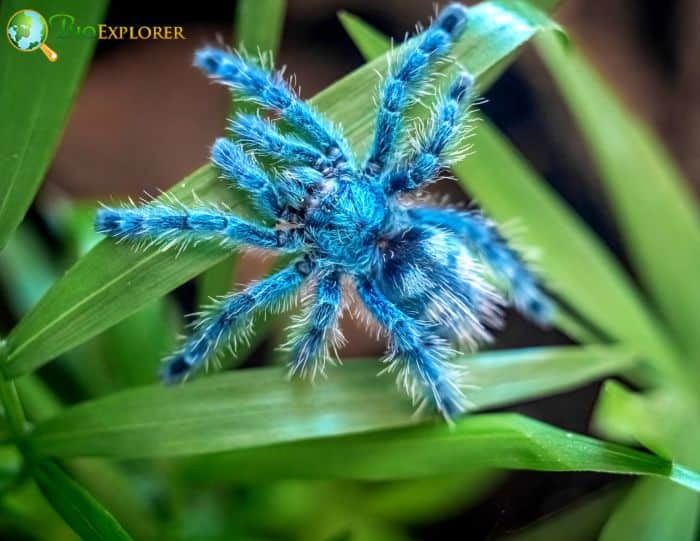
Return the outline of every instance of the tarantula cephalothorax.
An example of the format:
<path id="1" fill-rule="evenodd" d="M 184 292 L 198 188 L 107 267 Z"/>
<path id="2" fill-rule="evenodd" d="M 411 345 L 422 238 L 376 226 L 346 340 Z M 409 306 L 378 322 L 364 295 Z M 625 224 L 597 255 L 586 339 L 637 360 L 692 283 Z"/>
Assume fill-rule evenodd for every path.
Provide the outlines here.
<path id="1" fill-rule="evenodd" d="M 191 208 L 154 202 L 140 208 L 100 209 L 96 219 L 97 231 L 118 239 L 171 243 L 216 239 L 233 247 L 239 244 L 300 254 L 289 266 L 240 292 L 222 298 L 200 318 L 182 347 L 168 359 L 163 371 L 165 381 L 180 381 L 207 362 L 223 343 L 246 333 L 254 310 L 281 310 L 305 282 L 314 284 L 313 296 L 290 342 L 292 373 L 316 372 L 332 354 L 342 337 L 337 327 L 343 304 L 342 283 L 351 283 L 368 312 L 390 337 L 389 369 L 397 368 L 400 380 L 415 399 L 429 401 L 448 419 L 467 407 L 460 383 L 460 372 L 450 361 L 452 343 L 473 346 L 489 338 L 486 327 L 499 323 L 499 306 L 507 300 L 538 322 L 548 322 L 553 306 L 517 253 L 510 248 L 495 226 L 477 213 L 443 209 L 407 201 L 406 195 L 434 181 L 460 142 L 473 92 L 473 79 L 468 73 L 460 73 L 437 100 L 429 123 L 406 145 L 406 109 L 414 102 L 435 63 L 445 57 L 467 24 L 468 9 L 456 3 L 444 8 L 429 27 L 405 48 L 383 81 L 373 140 L 368 158 L 359 165 L 340 132 L 292 92 L 279 75 L 269 73 L 232 52 L 209 47 L 196 52 L 195 65 L 248 101 L 272 111 L 297 133 L 293 136 L 256 115 L 237 114 L 230 123 L 236 142 L 221 138 L 213 145 L 212 158 L 224 177 L 248 192 L 260 212 L 277 223 L 275 228 L 263 227 L 216 208 Z M 285 168 L 280 172 L 263 170 L 254 156 L 267 157 Z M 496 278 L 497 289 L 488 284 L 487 278 Z"/>

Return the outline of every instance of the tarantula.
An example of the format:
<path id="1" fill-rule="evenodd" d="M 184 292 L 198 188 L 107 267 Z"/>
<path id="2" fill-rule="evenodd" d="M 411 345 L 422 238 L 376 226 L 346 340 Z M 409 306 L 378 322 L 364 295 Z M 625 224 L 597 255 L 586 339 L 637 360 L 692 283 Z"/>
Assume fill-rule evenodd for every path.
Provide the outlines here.
<path id="1" fill-rule="evenodd" d="M 415 400 L 428 401 L 448 419 L 466 409 L 459 369 L 451 363 L 452 343 L 473 347 L 489 338 L 487 327 L 500 323 L 500 307 L 507 301 L 541 324 L 550 320 L 552 304 L 518 253 L 507 244 L 494 225 L 477 213 L 430 207 L 405 197 L 435 180 L 464 133 L 465 120 L 473 97 L 473 79 L 466 71 L 458 74 L 443 94 L 439 95 L 429 123 L 407 143 L 405 112 L 423 90 L 432 66 L 445 57 L 468 23 L 468 8 L 452 3 L 440 12 L 431 25 L 410 43 L 391 67 L 381 89 L 375 131 L 368 157 L 358 164 L 341 132 L 295 95 L 279 74 L 270 73 L 237 54 L 215 48 L 203 48 L 195 54 L 195 65 L 240 96 L 276 114 L 293 132 L 281 130 L 257 115 L 237 114 L 229 123 L 236 142 L 220 137 L 212 148 L 212 160 L 225 178 L 249 193 L 259 212 L 277 223 L 274 228 L 251 223 L 218 208 L 192 208 L 155 202 L 140 208 L 102 208 L 96 216 L 96 230 L 116 239 L 173 243 L 214 238 L 232 247 L 242 245 L 299 254 L 285 269 L 224 298 L 201 316 L 181 348 L 167 359 L 162 374 L 166 382 L 180 381 L 205 364 L 225 342 L 246 333 L 255 310 L 280 311 L 306 282 L 316 286 L 291 342 L 291 373 L 314 373 L 335 356 L 335 348 L 342 339 L 337 323 L 343 308 L 343 283 L 351 284 L 370 315 L 389 334 L 390 346 L 386 360 Z M 271 159 L 285 168 L 280 172 L 262 168 L 255 156 Z"/>

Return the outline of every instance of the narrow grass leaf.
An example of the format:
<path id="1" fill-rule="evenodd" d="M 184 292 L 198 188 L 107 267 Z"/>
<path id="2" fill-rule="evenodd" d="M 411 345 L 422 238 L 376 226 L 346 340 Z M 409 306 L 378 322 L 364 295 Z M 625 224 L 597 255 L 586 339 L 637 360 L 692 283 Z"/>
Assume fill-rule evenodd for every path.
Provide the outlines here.
<path id="1" fill-rule="evenodd" d="M 157 381 L 162 359 L 170 353 L 177 344 L 177 331 L 180 327 L 181 314 L 170 298 L 166 297 L 154 301 L 109 329 L 98 338 L 100 348 L 111 378 L 117 386 L 128 387 L 148 384 Z"/>
<path id="2" fill-rule="evenodd" d="M 137 540 L 153 540 L 158 539 L 159 522 L 156 517 L 155 506 L 151 494 L 143 490 L 143 485 L 134 482 L 134 477 L 125 474 L 119 465 L 100 459 L 72 459 L 64 464 L 66 470 L 78 483 L 84 487 L 108 508 L 118 522 Z M 153 476 L 140 475 L 139 480 L 144 483 L 153 482 Z"/>
<path id="3" fill-rule="evenodd" d="M 700 305 L 700 281 L 694 278 L 700 275 L 700 209 L 685 180 L 660 142 L 640 120 L 628 111 L 603 80 L 574 47 L 564 48 L 555 41 L 544 37 L 538 44 L 538 49 L 578 123 L 612 204 L 634 268 L 677 339 L 695 362 L 700 364 L 700 335 L 697 331 L 698 323 L 697 310 Z"/>
<path id="4" fill-rule="evenodd" d="M 406 479 L 453 474 L 484 468 L 522 469 L 544 471 L 593 471 L 619 474 L 650 475 L 671 478 L 673 464 L 663 458 L 630 448 L 562 430 L 518 414 L 504 413 L 472 415 L 459 420 L 454 427 L 438 424 L 343 436 L 293 442 L 251 449 L 242 449 L 209 457 L 209 474 L 231 479 L 326 478 L 377 480 Z M 696 483 L 698 474 L 692 474 Z"/>
<path id="5" fill-rule="evenodd" d="M 697 450 L 700 446 L 700 440 L 694 428 L 698 424 L 694 401 L 689 402 L 667 389 L 660 389 L 641 394 L 632 392 L 615 382 L 606 382 L 596 407 L 595 426 L 602 432 L 618 440 L 637 441 L 649 448 L 695 467 L 699 465 Z M 666 482 L 655 480 L 641 480 L 636 483 L 622 503 L 611 516 L 600 537 L 601 541 L 670 539 L 683 541 L 697 538 L 699 501 L 698 495 Z M 697 491 L 700 487 L 697 476 L 684 467 L 674 466 L 670 477 L 677 483 Z"/>
<path id="6" fill-rule="evenodd" d="M 474 470 L 461 474 L 441 477 L 399 481 L 385 484 L 372 485 L 362 497 L 362 509 L 372 516 L 393 524 L 412 525 L 427 525 L 459 515 L 465 510 L 484 499 L 502 483 L 506 475 L 502 470 Z"/>
<path id="7" fill-rule="evenodd" d="M 2 250 L 13 232 L 22 220 L 45 175 L 58 143 L 73 100 L 95 45 L 96 39 L 57 39 L 53 34 L 57 29 L 56 25 L 50 25 L 46 43 L 60 55 L 57 62 L 49 62 L 42 52 L 22 53 L 5 41 L 0 49 L 0 133 L 0 248 Z M 107 6 L 107 0 L 84 2 L 76 0 L 44 0 L 39 7 L 45 19 L 56 13 L 70 13 L 82 25 L 95 25 L 100 22 Z M 15 0 L 5 0 L 0 8 L 0 19 L 4 29 L 15 12 L 28 7 L 26 2 Z"/>
<path id="8" fill-rule="evenodd" d="M 617 337 L 636 344 L 644 343 L 656 358 L 668 359 L 671 355 L 663 338 L 657 335 L 655 325 L 627 277 L 612 257 L 586 226 L 537 175 L 512 146 L 486 119 L 480 119 L 470 141 L 475 150 L 465 160 L 453 166 L 454 173 L 462 186 L 475 197 L 487 213 L 502 223 L 516 222 L 523 225 L 519 240 L 525 245 L 537 247 L 540 254 L 537 265 L 546 281 L 587 319 Z M 388 39 L 359 18 L 341 13 L 341 20 L 352 39 L 366 58 L 373 59 L 390 48 Z M 568 334 L 582 341 L 592 341 L 592 337 L 573 320 L 561 313 L 556 323 Z"/>
<path id="9" fill-rule="evenodd" d="M 662 414 L 664 406 L 671 407 L 669 403 L 673 398 L 659 391 L 647 396 L 633 392 L 614 380 L 610 380 L 605 382 L 599 396 L 595 411 L 594 425 L 598 432 L 610 439 L 627 443 L 639 443 L 661 456 L 671 459 L 672 453 L 670 447 L 671 443 L 668 430 L 670 422 L 673 426 L 672 416 Z"/>
<path id="10" fill-rule="evenodd" d="M 239 41 L 239 45 L 246 49 L 249 53 L 269 51 L 275 53 L 278 49 L 281 38 L 286 8 L 286 0 L 240 0 L 237 5 L 236 16 L 235 33 Z"/>
<path id="11" fill-rule="evenodd" d="M 599 537 L 599 541 L 655 541 L 659 540 L 692 541 L 696 539 L 700 506 L 698 494 L 660 479 L 642 479 L 636 483 L 607 521 Z"/>
<path id="12" fill-rule="evenodd" d="M 56 283 L 32 312 L 27 315 L 8 336 L 9 356 L 5 371 L 9 377 L 16 377 L 40 366 L 64 351 L 88 339 L 225 258 L 228 253 L 217 246 L 202 245 L 188 249 L 178 256 L 175 251 L 163 252 L 154 249 L 136 252 L 129 246 L 104 240 L 86 255 Z M 542 15 L 531 8 L 504 2 L 485 2 L 472 8 L 470 26 L 453 50 L 457 60 L 462 63 L 478 78 L 513 53 L 542 27 Z M 361 152 L 369 144 L 375 110 L 367 96 L 375 92 L 379 79 L 378 74 L 386 73 L 388 54 L 366 65 L 334 84 L 311 100 L 314 105 L 333 120 L 341 124 L 354 147 Z M 177 185 L 173 192 L 185 203 L 191 202 L 193 189 L 203 199 L 222 197 L 216 172 L 209 166 L 204 166 Z M 223 201 L 231 202 L 230 194 Z"/>
<path id="13" fill-rule="evenodd" d="M 120 469 L 118 465 L 99 459 L 74 459 L 64 464 L 68 473 L 109 508 L 116 518 L 122 524 L 138 539 L 155 539 L 156 521 L 150 512 L 151 503 L 147 494 L 140 491 Z M 29 374 L 17 380 L 18 393 L 29 422 L 36 423 L 55 415 L 64 407 L 60 401 L 36 374 Z"/>
<path id="14" fill-rule="evenodd" d="M 588 496 L 582 501 L 578 501 L 564 509 L 542 518 L 535 523 L 513 534 L 497 538 L 497 541 L 560 541 L 564 539 L 568 541 L 589 541 L 596 538 L 615 505 L 625 493 L 622 486 L 613 486 Z"/>
<path id="15" fill-rule="evenodd" d="M 105 509 L 82 487 L 65 473 L 58 465 L 51 461 L 36 465 L 33 469 L 33 475 L 42 492 L 54 508 L 84 541 L 126 541 L 132 539 L 111 514 Z"/>
<path id="16" fill-rule="evenodd" d="M 77 405 L 38 425 L 31 438 L 33 448 L 39 454 L 53 456 L 91 456 L 138 457 L 198 454 L 317 437 L 324 437 L 415 424 L 421 421 L 406 398 L 396 390 L 391 376 L 376 377 L 380 365 L 375 361 L 354 361 L 331 371 L 328 379 L 311 386 L 305 381 L 286 381 L 283 368 L 252 369 L 212 376 L 175 388 L 152 386 L 127 390 Z M 476 387 L 468 396 L 476 408 L 489 408 L 565 390 L 630 366 L 633 359 L 626 351 L 592 346 L 536 349 L 485 353 L 462 359 L 471 372 L 470 382 Z"/>
<path id="17" fill-rule="evenodd" d="M 166 252 L 154 249 L 137 251 L 131 246 L 103 241 L 84 256 L 57 282 L 8 336 L 10 354 L 6 373 L 16 376 L 26 373 L 97 334 L 137 311 L 151 301 L 164 295 L 181 283 L 195 276 L 227 256 L 229 252 L 216 244 L 202 244 L 177 254 L 177 250 Z M 183 181 L 172 193 L 184 203 L 193 203 L 193 190 L 201 197 L 212 196 L 224 201 L 231 202 L 215 182 L 216 174 L 210 166 L 204 166 Z"/>
<path id="18" fill-rule="evenodd" d="M 15 315 L 20 316 L 32 308 L 41 297 L 50 287 L 55 280 L 57 273 L 48 252 L 48 248 L 31 226 L 27 224 L 21 224 L 0 254 L 0 278 L 8 299 L 9 305 Z"/>

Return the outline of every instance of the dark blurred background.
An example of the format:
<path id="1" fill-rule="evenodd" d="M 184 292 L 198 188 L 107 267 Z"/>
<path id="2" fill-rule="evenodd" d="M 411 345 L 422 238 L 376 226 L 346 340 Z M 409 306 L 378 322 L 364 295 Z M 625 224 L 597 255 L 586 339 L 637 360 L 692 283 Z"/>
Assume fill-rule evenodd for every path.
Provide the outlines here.
<path id="1" fill-rule="evenodd" d="M 124 25 L 183 25 L 187 41 L 101 42 L 32 217 L 41 228 L 41 207 L 61 197 L 108 200 L 167 188 L 207 160 L 209 145 L 224 129 L 229 97 L 224 89 L 212 86 L 191 67 L 192 50 L 220 35 L 229 40 L 235 8 L 234 1 L 200 1 L 194 10 L 190 4 L 113 0 L 106 23 Z M 700 1 L 570 0 L 563 2 L 556 15 L 628 105 L 660 135 L 697 191 L 700 183 Z M 486 94 L 487 101 L 482 108 L 554 187 L 624 262 L 620 242 L 589 159 L 561 101 L 533 52 L 528 49 Z M 364 62 L 335 16 L 342 9 L 355 13 L 397 40 L 435 12 L 432 0 L 290 0 L 277 65 L 287 64 L 289 73 L 296 73 L 304 97 L 309 97 Z M 515 473 L 482 502 L 449 521 L 415 532 L 424 539 L 449 538 L 451 530 L 468 531 L 470 539 L 490 539 L 530 522 L 609 482 L 608 477 L 590 474 Z M 518 410 L 568 429 L 585 432 L 598 387 L 594 385 L 578 391 L 520 406 Z M 515 347 L 566 342 L 561 335 L 539 331 L 511 316 L 507 332 L 498 338 L 497 347 Z M 351 354 L 371 353 L 379 347 L 357 331 L 351 332 Z M 245 281 L 264 270 L 255 259 L 235 281 Z M 189 309 L 187 289 L 179 300 Z M 455 201 L 463 197 L 445 185 Z"/>

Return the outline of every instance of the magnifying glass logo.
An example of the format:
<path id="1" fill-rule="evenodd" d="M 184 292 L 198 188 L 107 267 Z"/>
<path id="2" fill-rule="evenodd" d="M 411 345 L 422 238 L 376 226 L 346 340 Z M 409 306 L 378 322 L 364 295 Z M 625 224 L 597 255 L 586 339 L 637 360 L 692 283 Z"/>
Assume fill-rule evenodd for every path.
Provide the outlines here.
<path id="1" fill-rule="evenodd" d="M 23 9 L 13 14 L 8 21 L 7 30 L 7 36 L 9 41 L 13 47 L 22 52 L 33 52 L 39 48 L 49 61 L 54 62 L 58 59 L 58 54 L 46 44 L 49 28 L 45 18 L 39 13 L 33 10 L 27 9 Z"/>

